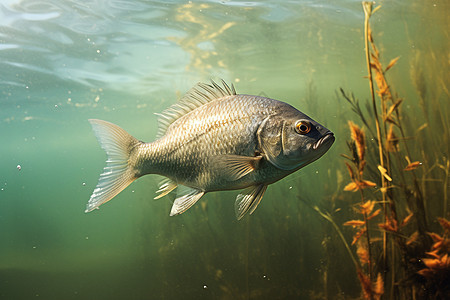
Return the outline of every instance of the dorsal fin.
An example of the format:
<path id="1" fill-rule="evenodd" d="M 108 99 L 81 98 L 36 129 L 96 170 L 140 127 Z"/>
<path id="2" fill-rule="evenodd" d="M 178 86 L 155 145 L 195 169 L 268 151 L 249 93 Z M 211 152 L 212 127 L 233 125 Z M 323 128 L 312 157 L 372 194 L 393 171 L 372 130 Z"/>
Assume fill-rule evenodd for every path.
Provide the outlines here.
<path id="1" fill-rule="evenodd" d="M 161 113 L 156 113 L 159 117 L 158 121 L 159 127 L 157 137 L 158 138 L 162 137 L 173 122 L 182 116 L 211 101 L 224 97 L 236 95 L 236 91 L 232 83 L 230 88 L 230 86 L 226 84 L 224 80 L 221 81 L 223 88 L 211 79 L 211 84 L 198 83 L 192 88 L 175 104 L 166 109 Z"/>

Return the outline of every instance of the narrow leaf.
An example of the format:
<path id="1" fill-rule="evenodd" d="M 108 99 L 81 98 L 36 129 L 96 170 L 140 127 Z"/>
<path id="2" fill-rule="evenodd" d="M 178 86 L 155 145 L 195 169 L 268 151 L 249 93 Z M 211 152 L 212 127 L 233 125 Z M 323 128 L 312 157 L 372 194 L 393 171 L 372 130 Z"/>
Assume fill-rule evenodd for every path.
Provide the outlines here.
<path id="1" fill-rule="evenodd" d="M 428 236 L 429 234 L 430 236 L 433 240 L 435 242 L 443 241 L 443 238 L 439 235 L 433 232 L 428 232 Z"/>
<path id="2" fill-rule="evenodd" d="M 433 257 L 437 259 L 441 258 L 440 257 L 438 254 L 439 250 L 437 248 L 436 250 L 428 252 L 425 252 L 425 254 L 426 254 Z"/>
<path id="3" fill-rule="evenodd" d="M 446 220 L 448 219 L 442 218 L 438 218 L 438 221 L 444 230 L 449 231 L 450 231 L 450 221 Z"/>
<path id="4" fill-rule="evenodd" d="M 363 180 L 361 183 L 362 186 L 367 187 L 375 187 L 376 185 L 375 183 L 368 180 Z"/>
<path id="5" fill-rule="evenodd" d="M 418 240 L 419 235 L 418 231 L 416 231 L 407 239 L 406 244 L 408 246 L 412 244 Z"/>
<path id="6" fill-rule="evenodd" d="M 352 226 L 354 227 L 361 226 L 365 225 L 365 222 L 361 220 L 350 220 L 352 221 L 348 221 L 343 224 L 345 226 Z"/>
<path id="7" fill-rule="evenodd" d="M 358 190 L 359 189 L 356 183 L 354 182 L 352 182 L 348 184 L 344 187 L 344 191 L 352 191 L 354 192 Z"/>
<path id="8" fill-rule="evenodd" d="M 388 181 L 392 181 L 392 178 L 387 174 L 387 170 L 383 167 L 380 165 L 379 164 L 378 168 L 382 176 L 386 178 Z"/>
<path id="9" fill-rule="evenodd" d="M 425 265 L 427 267 L 431 269 L 438 269 L 441 265 L 441 263 L 439 259 L 425 258 L 421 260 Z"/>
<path id="10" fill-rule="evenodd" d="M 372 211 L 375 205 L 375 201 L 373 201 L 369 200 L 359 206 L 361 207 L 360 212 L 363 214 L 370 214 Z"/>
<path id="11" fill-rule="evenodd" d="M 392 59 L 386 68 L 385 71 L 386 72 L 396 64 L 400 57 L 395 57 L 397 58 Z"/>
<path id="12" fill-rule="evenodd" d="M 372 215 L 368 216 L 367 220 L 368 219 L 369 220 L 375 217 L 380 214 L 381 210 L 382 209 L 379 209 L 375 211 Z"/>
<path id="13" fill-rule="evenodd" d="M 413 215 L 412 211 L 408 216 L 404 218 L 400 226 L 401 227 L 402 227 L 409 223 L 409 222 L 413 216 Z"/>
<path id="14" fill-rule="evenodd" d="M 422 165 L 422 163 L 418 161 L 414 161 L 416 162 L 413 162 L 407 165 L 404 169 L 404 171 L 409 171 L 417 169 L 418 167 Z"/>
<path id="15" fill-rule="evenodd" d="M 372 14 L 372 15 L 381 8 L 381 5 L 379 5 L 373 9 Z"/>
<path id="16" fill-rule="evenodd" d="M 399 105 L 403 102 L 403 99 L 400 99 L 391 106 L 386 114 L 386 118 L 391 116 L 390 115 L 397 109 L 398 109 Z"/>
<path id="17" fill-rule="evenodd" d="M 417 129 L 417 133 L 418 132 L 428 127 L 428 123 L 425 123 Z"/>
<path id="18" fill-rule="evenodd" d="M 352 167 L 346 162 L 347 163 L 345 163 L 348 169 L 350 177 L 353 179 L 355 177 L 354 174 Z"/>

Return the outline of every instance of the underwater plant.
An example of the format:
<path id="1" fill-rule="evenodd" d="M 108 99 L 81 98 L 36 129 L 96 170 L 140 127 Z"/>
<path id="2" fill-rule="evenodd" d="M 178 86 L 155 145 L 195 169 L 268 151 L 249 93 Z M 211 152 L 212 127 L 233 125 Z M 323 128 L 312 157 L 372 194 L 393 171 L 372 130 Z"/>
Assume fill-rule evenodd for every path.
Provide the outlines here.
<path id="1" fill-rule="evenodd" d="M 341 154 L 346 160 L 345 165 L 351 181 L 341 189 L 345 192 L 354 192 L 359 198 L 352 207 L 356 217 L 343 223 L 344 226 L 353 227 L 351 243 L 346 241 L 342 230 L 329 212 L 324 212 L 316 206 L 314 208 L 319 214 L 333 225 L 344 244 L 355 266 L 356 275 L 361 285 L 362 296 L 366 299 L 447 299 L 450 295 L 450 224 L 448 217 L 448 183 L 449 167 L 448 150 L 443 150 L 431 140 L 436 138 L 436 133 L 442 133 L 441 140 L 443 147 L 448 147 L 448 113 L 442 106 L 447 104 L 436 99 L 429 99 L 423 80 L 423 72 L 418 64 L 410 73 L 419 96 L 419 104 L 425 123 L 417 125 L 417 115 L 413 123 L 402 106 L 408 99 L 398 97 L 386 74 L 397 65 L 399 57 L 393 58 L 386 65 L 375 42 L 370 25 L 370 18 L 381 6 L 373 8 L 374 2 L 362 2 L 364 14 L 364 38 L 370 100 L 363 109 L 354 94 L 340 89 L 340 96 L 347 101 L 363 126 L 359 127 L 353 119 L 348 121 L 351 139 L 347 143 L 349 154 Z M 433 113 L 436 117 L 434 121 L 428 116 Z M 438 222 L 443 232 L 439 234 Z M 441 130 L 433 130 L 434 126 Z"/>

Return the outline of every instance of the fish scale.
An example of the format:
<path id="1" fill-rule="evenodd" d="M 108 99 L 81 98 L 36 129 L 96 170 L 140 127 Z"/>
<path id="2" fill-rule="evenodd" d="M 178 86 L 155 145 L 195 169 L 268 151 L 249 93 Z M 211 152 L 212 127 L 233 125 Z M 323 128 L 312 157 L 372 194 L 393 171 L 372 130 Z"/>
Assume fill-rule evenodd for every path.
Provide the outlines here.
<path id="1" fill-rule="evenodd" d="M 147 143 L 139 141 L 114 124 L 99 120 L 90 120 L 97 137 L 108 156 L 107 164 L 89 201 L 86 211 L 91 211 L 111 199 L 137 178 L 149 174 L 159 174 L 167 178 L 160 186 L 158 199 L 179 187 L 170 215 L 180 214 L 187 210 L 207 192 L 226 190 L 245 189 L 236 197 L 235 208 L 236 215 L 239 220 L 248 212 L 252 213 L 256 208 L 269 184 L 277 181 L 301 168 L 322 156 L 331 146 L 335 139 L 333 133 L 295 108 L 281 101 L 259 96 L 236 94 L 235 89 L 222 81 L 222 87 L 212 81 L 210 85 L 199 83 L 177 103 L 160 114 L 159 138 L 153 142 Z"/>
<path id="2" fill-rule="evenodd" d="M 249 105 L 256 106 L 262 99 L 244 95 L 239 95 L 218 101 L 214 101 L 180 118 L 169 127 L 167 135 L 154 142 L 141 145 L 141 160 L 147 163 L 141 173 L 148 174 L 156 173 L 168 177 L 173 173 L 173 169 L 168 169 L 166 165 L 175 162 L 175 168 L 195 168 L 200 173 L 204 172 L 211 173 L 220 173 L 215 167 L 208 170 L 208 161 L 220 155 L 230 154 L 247 155 L 253 155 L 256 144 L 254 133 L 257 123 L 251 121 L 257 114 L 264 115 L 260 110 L 244 110 Z M 189 185 L 207 189 L 202 183 L 189 182 Z M 239 104 L 230 108 L 229 103 Z M 187 183 L 187 177 L 180 183 Z M 210 185 L 214 179 L 211 174 Z M 182 171 L 177 175 L 185 175 Z M 178 180 L 182 180 L 182 176 L 178 176 Z"/>

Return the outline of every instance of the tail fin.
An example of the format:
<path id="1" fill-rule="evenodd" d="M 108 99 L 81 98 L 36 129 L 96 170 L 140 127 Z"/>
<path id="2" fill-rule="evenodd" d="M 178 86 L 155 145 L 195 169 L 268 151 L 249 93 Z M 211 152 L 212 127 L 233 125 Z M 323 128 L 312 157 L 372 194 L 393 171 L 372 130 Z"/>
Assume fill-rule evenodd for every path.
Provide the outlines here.
<path id="1" fill-rule="evenodd" d="M 89 121 L 101 146 L 106 152 L 107 156 L 106 167 L 104 167 L 103 172 L 100 176 L 98 183 L 90 198 L 85 211 L 87 213 L 97 208 L 102 204 L 110 200 L 124 189 L 137 178 L 133 165 L 130 165 L 129 161 L 130 156 L 133 152 L 133 150 L 140 142 L 118 126 L 105 121 L 94 119 L 90 119 Z"/>

